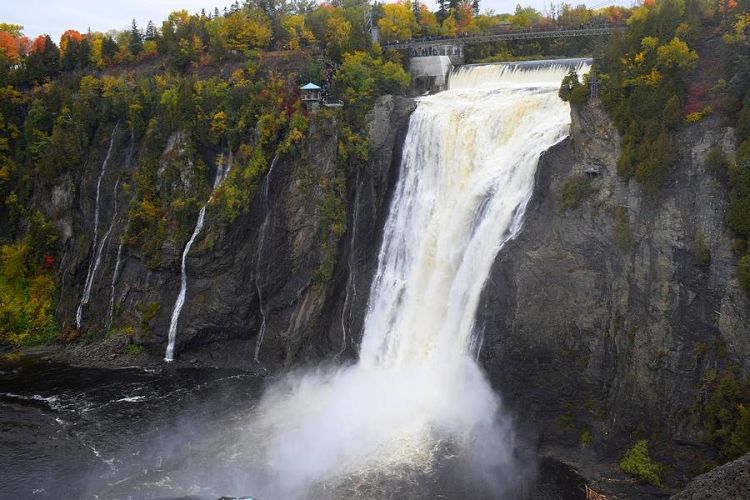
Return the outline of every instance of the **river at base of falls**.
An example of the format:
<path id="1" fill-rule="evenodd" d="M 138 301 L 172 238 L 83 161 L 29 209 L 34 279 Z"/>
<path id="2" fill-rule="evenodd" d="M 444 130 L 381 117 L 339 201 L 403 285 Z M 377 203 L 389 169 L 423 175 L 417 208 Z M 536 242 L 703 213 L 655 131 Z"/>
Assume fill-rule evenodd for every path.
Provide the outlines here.
<path id="1" fill-rule="evenodd" d="M 258 494 L 252 480 L 258 473 L 251 442 L 244 453 L 234 445 L 257 404 L 266 380 L 245 372 L 220 369 L 171 368 L 166 370 L 80 368 L 49 361 L 39 356 L 5 357 L 0 365 L 0 498 L 37 499 L 173 498 L 216 499 L 223 495 L 237 496 Z M 303 498 L 335 499 L 400 498 L 480 499 L 493 497 L 488 491 L 477 491 L 474 477 L 448 449 L 439 451 L 440 461 L 431 470 L 404 470 L 400 476 L 358 475 L 314 485 Z M 540 499 L 582 499 L 581 479 L 560 463 L 542 459 L 526 484 L 526 490 L 503 498 Z"/>

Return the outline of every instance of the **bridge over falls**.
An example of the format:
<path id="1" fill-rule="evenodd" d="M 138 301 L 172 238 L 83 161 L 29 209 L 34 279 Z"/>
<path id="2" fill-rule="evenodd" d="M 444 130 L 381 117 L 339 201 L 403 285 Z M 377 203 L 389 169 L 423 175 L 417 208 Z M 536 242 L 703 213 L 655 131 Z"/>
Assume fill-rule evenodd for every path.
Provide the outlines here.
<path id="1" fill-rule="evenodd" d="M 410 58 L 410 69 L 416 89 L 424 91 L 438 91 L 446 88 L 448 75 L 452 67 L 464 64 L 464 45 L 503 41 L 516 41 L 579 37 L 609 36 L 615 33 L 627 31 L 627 25 L 613 24 L 601 26 L 591 26 L 576 28 L 530 28 L 519 30 L 506 30 L 498 32 L 452 37 L 434 37 L 387 42 L 382 44 L 383 49 L 406 50 Z"/>

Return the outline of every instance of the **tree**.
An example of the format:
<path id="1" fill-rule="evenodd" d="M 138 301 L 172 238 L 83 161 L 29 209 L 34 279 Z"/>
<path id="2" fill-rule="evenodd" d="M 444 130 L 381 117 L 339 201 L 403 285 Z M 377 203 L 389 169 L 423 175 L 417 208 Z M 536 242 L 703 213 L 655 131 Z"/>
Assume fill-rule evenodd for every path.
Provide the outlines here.
<path id="1" fill-rule="evenodd" d="M 58 73 L 59 69 L 60 51 L 48 35 L 41 35 L 35 39 L 32 45 L 31 52 L 26 60 L 26 76 L 29 81 L 38 83 L 49 77 Z"/>
<path id="2" fill-rule="evenodd" d="M 342 51 L 346 44 L 352 31 L 351 23 L 342 17 L 334 16 L 329 18 L 326 24 L 325 38 L 328 46 L 334 53 L 338 53 Z"/>
<path id="3" fill-rule="evenodd" d="M 474 16 L 479 16 L 480 4 L 479 0 L 473 0 L 472 5 L 472 9 Z"/>
<path id="4" fill-rule="evenodd" d="M 414 15 L 408 4 L 400 2 L 398 3 L 387 3 L 382 6 L 383 16 L 378 22 L 378 27 L 382 38 L 387 41 L 394 40 L 404 40 L 412 38 L 413 33 L 417 32 L 418 28 Z"/>
<path id="5" fill-rule="evenodd" d="M 448 11 L 450 15 L 452 15 L 456 16 L 462 4 L 462 0 L 448 0 Z"/>
<path id="6" fill-rule="evenodd" d="M 438 0 L 439 9 L 438 10 L 436 16 L 439 24 L 442 25 L 445 20 L 448 16 L 448 12 L 447 12 L 445 0 Z"/>
<path id="7" fill-rule="evenodd" d="M 117 44 L 111 36 L 105 36 L 102 41 L 102 57 L 105 64 L 109 64 L 113 62 L 115 57 L 119 51 L 119 48 Z"/>
<path id="8" fill-rule="evenodd" d="M 130 39 L 128 45 L 128 50 L 132 55 L 137 56 L 143 49 L 143 42 L 141 33 L 134 18 L 133 18 L 130 33 Z"/>
<path id="9" fill-rule="evenodd" d="M 144 37 L 144 40 L 155 40 L 157 35 L 157 31 L 155 25 L 150 19 L 147 24 L 147 26 Z"/>
<path id="10" fill-rule="evenodd" d="M 696 51 L 691 51 L 686 43 L 682 41 L 676 36 L 668 43 L 657 48 L 657 65 L 669 69 L 687 70 L 693 68 L 698 58 Z"/>

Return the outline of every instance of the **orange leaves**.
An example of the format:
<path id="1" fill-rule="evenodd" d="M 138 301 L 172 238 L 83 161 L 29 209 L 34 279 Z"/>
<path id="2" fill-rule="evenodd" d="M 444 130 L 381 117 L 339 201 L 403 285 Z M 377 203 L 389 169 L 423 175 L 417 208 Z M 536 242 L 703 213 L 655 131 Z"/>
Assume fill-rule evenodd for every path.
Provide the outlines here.
<path id="1" fill-rule="evenodd" d="M 737 8 L 738 4 L 737 0 L 720 0 L 719 3 L 719 10 L 723 13 L 731 12 Z"/>
<path id="2" fill-rule="evenodd" d="M 2 54 L 12 62 L 17 62 L 28 50 L 30 43 L 27 37 L 20 35 L 17 36 L 6 31 L 0 31 L 0 54 Z"/>
<path id="3" fill-rule="evenodd" d="M 31 48 L 31 52 L 43 52 L 45 48 L 46 43 L 45 38 L 46 40 L 46 35 L 39 35 L 34 41 L 32 44 Z"/>
<path id="4" fill-rule="evenodd" d="M 17 60 L 19 56 L 18 47 L 16 43 L 16 39 L 6 32 L 0 31 L 0 51 L 9 59 L 13 61 Z"/>
<path id="5" fill-rule="evenodd" d="M 69 29 L 61 35 L 59 47 L 62 55 L 64 55 L 68 46 L 71 42 L 80 43 L 83 39 L 81 33 L 75 30 Z"/>

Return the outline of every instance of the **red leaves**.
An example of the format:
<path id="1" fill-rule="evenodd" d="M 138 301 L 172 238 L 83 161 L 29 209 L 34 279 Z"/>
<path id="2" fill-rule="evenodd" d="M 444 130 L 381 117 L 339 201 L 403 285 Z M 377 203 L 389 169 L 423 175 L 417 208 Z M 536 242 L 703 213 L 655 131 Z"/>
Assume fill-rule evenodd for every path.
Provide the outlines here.
<path id="1" fill-rule="evenodd" d="M 50 269 L 54 268 L 56 263 L 56 259 L 53 253 L 51 252 L 46 252 L 43 256 L 43 267 L 46 269 Z"/>

